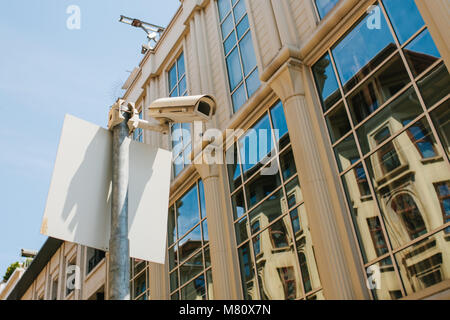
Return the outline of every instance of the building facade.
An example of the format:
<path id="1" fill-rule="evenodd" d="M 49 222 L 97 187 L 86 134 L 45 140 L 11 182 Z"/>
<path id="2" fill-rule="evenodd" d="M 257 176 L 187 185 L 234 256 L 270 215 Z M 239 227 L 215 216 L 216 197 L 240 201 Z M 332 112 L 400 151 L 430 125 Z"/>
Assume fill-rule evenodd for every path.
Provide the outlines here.
<path id="1" fill-rule="evenodd" d="M 450 28 L 450 3 L 443 0 L 184 0 L 155 48 L 147 52 L 129 82 L 124 99 L 135 104 L 146 119 L 145 107 L 157 98 L 211 93 L 218 100 L 215 116 L 203 129 L 218 128 L 225 139 L 220 151 L 227 160 L 223 165 L 195 161 L 200 140 L 193 133 L 192 124 L 174 124 L 168 136 L 152 132 L 135 132 L 135 140 L 173 150 L 173 170 L 168 217 L 167 259 L 165 265 L 131 260 L 131 299 L 401 299 L 450 298 L 450 99 L 450 38 L 445 34 Z M 107 299 L 107 253 L 61 241 L 51 256 L 35 268 L 35 277 L 21 283 L 14 299 Z M 71 265 L 78 265 L 80 286 L 72 290 L 66 286 Z M 225 134 L 230 128 L 235 130 L 233 135 Z"/>

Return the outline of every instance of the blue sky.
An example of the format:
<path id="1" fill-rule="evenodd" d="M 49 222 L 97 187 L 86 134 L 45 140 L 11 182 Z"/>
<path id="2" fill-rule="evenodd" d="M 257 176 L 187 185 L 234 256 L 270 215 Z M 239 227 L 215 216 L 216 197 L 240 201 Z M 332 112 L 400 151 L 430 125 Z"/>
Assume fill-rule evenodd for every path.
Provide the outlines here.
<path id="1" fill-rule="evenodd" d="M 146 38 L 144 31 L 118 22 L 119 15 L 134 17 L 163 26 L 167 26 L 180 4 L 179 0 L 98 0 L 94 1 L 84 0 L 16 0 L 0 2 L 0 108 L 3 118 L 0 128 L 0 232 L 0 276 L 2 277 L 9 263 L 20 260 L 20 248 L 38 250 L 46 239 L 39 231 L 64 116 L 68 113 L 105 127 L 109 107 L 122 93 L 121 86 L 141 58 L 140 49 Z M 70 15 L 65 12 L 69 5 L 78 5 L 81 10 L 81 29 L 69 30 L 65 24 Z"/>

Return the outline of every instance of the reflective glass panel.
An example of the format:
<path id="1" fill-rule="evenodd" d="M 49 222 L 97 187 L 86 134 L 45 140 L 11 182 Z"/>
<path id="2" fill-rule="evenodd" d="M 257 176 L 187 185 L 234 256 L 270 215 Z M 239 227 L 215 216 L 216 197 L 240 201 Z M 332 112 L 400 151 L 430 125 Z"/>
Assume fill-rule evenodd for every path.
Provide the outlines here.
<path id="1" fill-rule="evenodd" d="M 197 195 L 197 184 L 192 189 L 187 192 L 183 197 L 176 202 L 176 206 L 178 215 L 177 223 L 180 238 L 182 236 L 190 229 L 200 221 L 199 212 L 199 207 Z"/>
<path id="2" fill-rule="evenodd" d="M 399 55 L 396 55 L 393 59 L 389 61 L 363 84 L 348 97 L 349 110 L 353 119 L 354 124 L 357 125 L 374 112 L 384 103 L 398 92 L 410 82 L 410 79 Z"/>
<path id="3" fill-rule="evenodd" d="M 417 82 L 423 99 L 426 106 L 429 108 L 433 106 L 450 93 L 450 75 L 444 63 L 440 64 Z"/>
<path id="4" fill-rule="evenodd" d="M 407 45 L 404 49 L 405 56 L 410 66 L 414 76 L 418 76 L 436 61 L 441 57 L 427 28 L 415 38 L 412 42 Z"/>
<path id="5" fill-rule="evenodd" d="M 378 215 L 377 204 L 371 195 L 366 174 L 362 166 L 358 165 L 352 170 L 347 173 L 341 178 L 345 189 L 350 210 L 357 237 L 361 247 L 363 256 L 365 262 L 370 261 L 388 252 L 388 248 L 387 243 L 381 227 L 381 223 Z"/>
<path id="6" fill-rule="evenodd" d="M 419 291 L 449 279 L 450 277 L 447 271 L 450 264 L 450 258 L 448 254 L 450 238 L 444 232 L 440 232 L 423 240 L 396 254 L 395 258 L 399 267 L 402 280 L 408 295 Z"/>
<path id="7" fill-rule="evenodd" d="M 240 173 L 240 165 L 238 160 L 238 156 L 236 148 L 236 144 L 233 144 L 233 147 L 229 149 L 226 153 L 226 158 L 228 175 L 230 190 L 230 192 L 232 192 L 238 188 L 242 183 L 242 181 Z"/>
<path id="8" fill-rule="evenodd" d="M 235 22 L 238 23 L 245 13 L 246 11 L 245 5 L 245 1 L 244 0 L 240 0 L 235 6 L 233 10 L 235 19 Z"/>
<path id="9" fill-rule="evenodd" d="M 255 251 L 255 256 L 257 272 L 260 277 L 260 293 L 261 299 L 271 299 L 278 300 L 295 299 L 301 296 L 302 292 L 300 288 L 301 283 L 298 272 L 298 263 L 291 237 L 288 232 L 289 218 L 286 217 L 272 225 L 258 236 L 254 238 L 254 245 L 258 242 L 259 252 Z M 274 272 L 279 276 L 274 276 Z"/>
<path id="10" fill-rule="evenodd" d="M 448 165 L 440 156 L 435 139 L 425 118 L 421 119 L 398 137 L 391 141 L 369 158 L 367 164 L 369 172 L 378 200 L 389 237 L 393 248 L 397 248 L 443 225 L 443 217 L 440 203 L 432 184 L 437 181 L 450 180 L 450 171 Z"/>
<path id="11" fill-rule="evenodd" d="M 258 121 L 253 127 L 248 130 L 246 135 L 239 140 L 239 146 L 240 156 L 244 177 L 247 178 L 253 174 L 261 167 L 260 161 L 270 154 L 269 154 L 273 148 L 272 132 L 268 115 L 266 114 L 263 118 Z"/>
<path id="12" fill-rule="evenodd" d="M 245 207 L 244 196 L 242 190 L 241 190 L 232 196 L 232 204 L 234 216 L 234 219 L 236 219 L 242 216 L 245 212 Z"/>
<path id="13" fill-rule="evenodd" d="M 244 84 L 241 84 L 241 85 L 232 95 L 233 110 L 236 112 L 239 110 L 246 101 L 247 97 L 246 96 L 245 88 Z"/>
<path id="14" fill-rule="evenodd" d="M 203 181 L 201 180 L 200 179 L 198 183 L 199 189 L 200 206 L 201 210 L 201 218 L 207 217 L 206 216 L 206 208 L 205 197 Z"/>
<path id="15" fill-rule="evenodd" d="M 383 3 L 400 42 L 402 44 L 407 40 L 425 24 L 415 4 L 414 0 L 383 0 Z"/>
<path id="16" fill-rule="evenodd" d="M 450 159 L 450 100 L 448 100 L 439 107 L 432 112 L 431 115 L 432 118 L 439 136 L 442 143 L 445 151 Z"/>
<path id="17" fill-rule="evenodd" d="M 221 25 L 222 37 L 224 39 L 228 36 L 233 29 L 234 27 L 233 19 L 232 15 L 229 15 L 226 19 Z"/>
<path id="18" fill-rule="evenodd" d="M 331 11 L 338 2 L 340 0 L 315 0 L 316 5 L 320 18 L 322 19 L 327 15 L 329 11 Z"/>
<path id="19" fill-rule="evenodd" d="M 246 221 L 247 223 L 247 218 L 244 217 L 244 218 L 240 220 L 235 224 L 236 236 L 236 240 L 238 245 L 248 239 L 248 235 Z"/>
<path id="20" fill-rule="evenodd" d="M 411 121 L 418 117 L 423 111 L 418 98 L 413 88 L 411 87 L 400 96 L 393 101 L 360 127 L 357 129 L 357 133 L 362 151 L 365 154 L 382 143 L 379 136 L 381 125 L 389 131 L 388 135 L 391 136 L 400 130 Z"/>
<path id="21" fill-rule="evenodd" d="M 281 204 L 283 198 L 283 194 L 282 190 L 279 190 L 270 197 L 263 202 L 249 213 L 250 222 L 251 224 L 256 220 L 260 220 L 261 229 L 265 227 L 270 223 L 283 214 L 287 212 L 286 208 Z"/>
<path id="22" fill-rule="evenodd" d="M 182 285 L 187 282 L 200 273 L 203 272 L 203 258 L 202 251 L 200 251 L 189 259 L 184 263 L 180 266 L 180 279 L 181 285 Z"/>
<path id="23" fill-rule="evenodd" d="M 401 285 L 395 271 L 392 261 L 390 257 L 389 257 L 365 269 L 368 277 L 368 285 L 369 285 L 375 300 L 396 300 L 402 297 Z"/>
<path id="24" fill-rule="evenodd" d="M 287 183 L 285 187 L 286 189 L 287 203 L 289 208 L 291 208 L 300 203 L 303 201 L 303 197 L 301 189 L 298 178 L 299 177 L 295 177 L 295 178 L 288 183 Z"/>
<path id="25" fill-rule="evenodd" d="M 250 251 L 249 243 L 247 243 L 238 249 L 238 253 L 240 266 L 243 294 L 244 294 L 244 299 L 249 300 L 254 300 L 258 299 L 256 281 L 253 266 L 254 263 Z"/>
<path id="26" fill-rule="evenodd" d="M 181 79 L 185 73 L 184 55 L 182 52 L 180 56 L 177 60 L 178 74 L 178 79 Z"/>
<path id="27" fill-rule="evenodd" d="M 208 229 L 207 224 L 207 220 L 204 220 L 202 223 L 202 227 L 203 239 L 204 243 L 208 243 L 209 239 Z"/>
<path id="28" fill-rule="evenodd" d="M 271 115 L 273 124 L 273 128 L 278 130 L 279 146 L 279 150 L 283 149 L 289 142 L 289 135 L 286 121 L 282 103 L 279 101 L 275 106 L 271 108 Z"/>
<path id="29" fill-rule="evenodd" d="M 246 196 L 249 208 L 253 207 L 256 204 L 273 192 L 277 188 L 281 185 L 281 180 L 279 174 L 268 175 L 264 175 L 260 172 L 250 181 L 246 184 L 245 188 Z"/>
<path id="30" fill-rule="evenodd" d="M 249 23 L 248 18 L 246 15 L 238 25 L 236 29 L 237 29 L 238 40 L 239 39 L 240 39 L 249 28 Z"/>
<path id="31" fill-rule="evenodd" d="M 176 225 L 175 222 L 175 211 L 173 206 L 169 208 L 168 217 L 168 246 L 169 246 L 174 243 L 177 239 Z"/>
<path id="32" fill-rule="evenodd" d="M 358 82 L 377 66 L 391 54 L 396 48 L 394 40 L 385 20 L 384 15 L 380 16 L 381 28 L 369 28 L 373 22 L 373 18 L 370 15 L 365 17 L 331 50 L 333 54 L 338 72 L 345 91 L 347 91 L 354 87 Z"/>
<path id="33" fill-rule="evenodd" d="M 326 116 L 326 120 L 330 135 L 333 144 L 334 143 L 341 138 L 351 130 L 351 126 L 349 122 L 346 110 L 343 103 L 341 103 L 332 111 Z"/>
<path id="34" fill-rule="evenodd" d="M 238 48 L 237 50 L 237 46 L 229 55 L 226 59 L 227 65 L 228 75 L 230 87 L 230 90 L 233 91 L 242 80 L 242 74 Z"/>
<path id="35" fill-rule="evenodd" d="M 256 69 L 247 77 L 246 82 L 246 83 L 248 94 L 248 96 L 251 97 L 256 91 L 260 86 L 260 83 L 258 69 Z"/>
<path id="36" fill-rule="evenodd" d="M 334 149 L 334 150 L 338 165 L 340 171 L 344 171 L 354 163 L 360 158 L 353 134 L 351 135 L 339 143 Z"/>
<path id="37" fill-rule="evenodd" d="M 218 4 L 220 20 L 222 21 L 225 16 L 229 13 L 231 9 L 230 2 L 229 0 L 218 0 L 217 3 Z"/>
<path id="38" fill-rule="evenodd" d="M 341 95 L 336 78 L 330 58 L 329 54 L 327 54 L 317 62 L 312 68 L 317 88 L 318 88 L 320 97 L 324 111 L 326 111 L 334 105 L 341 97 Z"/>
<path id="39" fill-rule="evenodd" d="M 184 300 L 204 300 L 206 299 L 206 295 L 205 282 L 204 275 L 202 275 L 192 281 L 187 285 L 181 289 L 181 299 Z"/>
<path id="40" fill-rule="evenodd" d="M 283 177 L 284 180 L 287 180 L 297 172 L 295 164 L 295 162 L 293 154 L 292 149 L 289 148 L 289 149 L 282 153 L 279 158 L 280 158 L 281 170 Z"/>
<path id="41" fill-rule="evenodd" d="M 241 40 L 239 45 L 240 47 L 241 54 L 244 74 L 246 76 L 255 68 L 256 64 L 256 57 L 254 53 L 253 45 L 251 35 L 250 33 L 247 33 L 242 40 Z"/>
<path id="42" fill-rule="evenodd" d="M 179 245 L 179 253 L 180 263 L 184 261 L 187 258 L 195 251 L 202 246 L 202 242 L 200 225 L 198 225 L 195 229 L 188 234 L 182 239 L 180 241 L 178 247 Z"/>

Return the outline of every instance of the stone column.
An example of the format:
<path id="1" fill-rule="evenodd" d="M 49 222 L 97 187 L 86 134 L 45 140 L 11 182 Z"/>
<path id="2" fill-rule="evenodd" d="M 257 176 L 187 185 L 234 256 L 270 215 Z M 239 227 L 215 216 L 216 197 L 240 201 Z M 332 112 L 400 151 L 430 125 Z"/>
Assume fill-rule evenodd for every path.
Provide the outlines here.
<path id="1" fill-rule="evenodd" d="M 233 237 L 234 233 L 230 215 L 224 203 L 225 197 L 223 192 L 220 174 L 221 167 L 215 164 L 211 165 L 204 163 L 196 163 L 195 167 L 202 179 L 204 185 L 206 210 L 210 249 L 214 295 L 214 300 L 229 300 L 242 298 L 240 296 L 239 268 L 233 244 Z"/>
<path id="2" fill-rule="evenodd" d="M 448 35 L 448 30 L 450 30 L 450 2 L 447 0 L 415 0 L 417 6 L 424 20 L 437 47 L 442 56 L 447 67 L 450 71 L 450 38 Z"/>
<path id="3" fill-rule="evenodd" d="M 169 300 L 168 274 L 167 270 L 167 263 L 164 265 L 156 263 L 149 262 L 149 282 L 150 296 L 150 300 Z M 166 255 L 166 262 L 167 260 L 167 253 Z"/>
<path id="4" fill-rule="evenodd" d="M 290 59 L 273 75 L 269 83 L 275 92 L 280 98 L 283 104 L 299 178 L 304 197 L 311 234 L 324 295 L 326 299 L 368 299 L 368 292 L 363 288 L 362 277 L 362 269 L 355 256 L 356 244 L 351 242 L 353 238 L 349 231 L 342 223 L 345 211 L 336 194 L 336 185 L 333 184 L 326 152 L 324 150 L 323 135 L 314 124 L 314 119 L 305 97 L 305 90 L 302 64 L 299 60 Z"/>

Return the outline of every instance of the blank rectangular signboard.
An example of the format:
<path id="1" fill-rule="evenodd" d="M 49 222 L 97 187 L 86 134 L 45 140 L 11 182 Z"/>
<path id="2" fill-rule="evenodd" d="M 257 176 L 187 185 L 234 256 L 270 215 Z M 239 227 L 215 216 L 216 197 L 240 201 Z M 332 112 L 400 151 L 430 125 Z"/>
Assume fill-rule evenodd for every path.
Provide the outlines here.
<path id="1" fill-rule="evenodd" d="M 63 126 L 40 233 L 48 236 L 107 251 L 110 232 L 112 135 L 110 131 L 67 114 Z M 126 143 L 130 143 L 128 221 L 131 257 L 164 264 L 167 229 L 167 215 L 170 184 L 171 152 L 127 139 Z"/>

